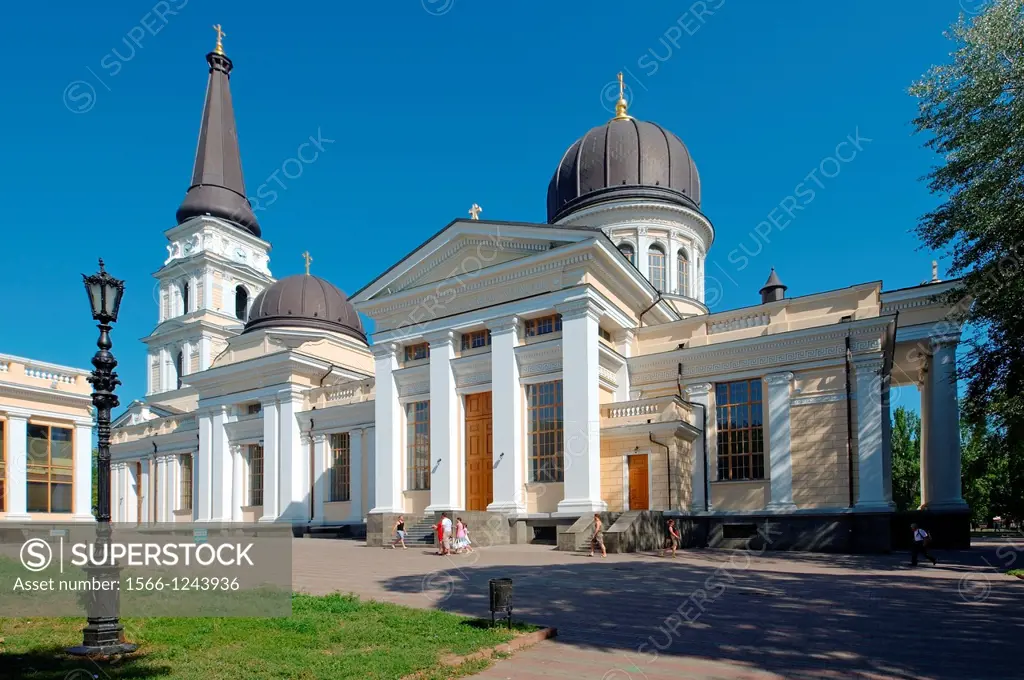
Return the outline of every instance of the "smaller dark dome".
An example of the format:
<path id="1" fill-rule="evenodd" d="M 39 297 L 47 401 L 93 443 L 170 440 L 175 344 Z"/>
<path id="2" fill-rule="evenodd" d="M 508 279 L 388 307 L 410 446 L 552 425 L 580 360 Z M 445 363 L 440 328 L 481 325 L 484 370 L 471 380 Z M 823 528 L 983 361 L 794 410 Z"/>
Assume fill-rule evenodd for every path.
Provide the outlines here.
<path id="1" fill-rule="evenodd" d="M 573 212 L 606 201 L 628 198 L 663 200 L 700 211 L 701 189 L 697 168 L 685 144 L 673 133 L 654 123 L 627 118 L 614 118 L 605 124 L 593 128 L 571 146 L 563 156 L 549 183 L 547 202 L 548 222 L 554 223 Z"/>
<path id="2" fill-rule="evenodd" d="M 306 327 L 346 334 L 365 343 L 366 338 L 359 316 L 343 292 L 332 284 L 316 276 L 299 274 L 280 279 L 262 292 L 253 301 L 243 333 L 265 328 L 280 327 Z"/>

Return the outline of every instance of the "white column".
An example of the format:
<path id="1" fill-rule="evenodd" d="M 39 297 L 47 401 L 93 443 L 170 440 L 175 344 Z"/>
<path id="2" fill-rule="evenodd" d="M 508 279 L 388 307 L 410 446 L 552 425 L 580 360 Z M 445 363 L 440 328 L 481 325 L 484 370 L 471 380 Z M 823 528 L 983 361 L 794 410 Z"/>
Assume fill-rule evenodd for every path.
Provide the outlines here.
<path id="1" fill-rule="evenodd" d="M 263 514 L 259 521 L 264 522 L 273 522 L 277 520 L 280 511 L 278 489 L 280 479 L 279 472 L 279 406 L 277 400 L 273 398 L 262 402 L 261 408 L 263 416 L 264 431 L 263 444 Z"/>
<path id="2" fill-rule="evenodd" d="M 363 451 L 365 438 L 361 429 L 350 431 L 350 515 L 348 519 L 353 522 L 361 522 L 364 515 L 362 493 L 362 467 Z"/>
<path id="3" fill-rule="evenodd" d="M 204 335 L 200 338 L 198 346 L 200 355 L 199 362 L 199 369 L 202 371 L 208 369 L 212 362 L 211 349 L 212 345 L 210 337 Z"/>
<path id="4" fill-rule="evenodd" d="M 562 317 L 562 350 L 564 449 L 564 495 L 557 508 L 559 513 L 577 515 L 607 510 L 607 505 L 600 496 L 600 427 L 598 329 L 601 310 L 592 300 L 582 299 L 556 306 Z"/>
<path id="5" fill-rule="evenodd" d="M 154 495 L 153 500 L 153 504 L 155 512 L 155 521 L 161 523 L 168 521 L 166 516 L 165 507 L 165 480 L 167 475 L 166 462 L 166 458 L 162 455 L 154 458 L 154 463 L 156 474 L 156 483 L 152 491 Z"/>
<path id="6" fill-rule="evenodd" d="M 126 499 L 126 521 L 134 524 L 139 522 L 138 512 L 139 488 L 138 469 L 137 462 L 133 460 L 127 463 L 127 468 L 128 472 L 127 476 Z"/>
<path id="7" fill-rule="evenodd" d="M 363 440 L 366 446 L 367 478 L 367 497 L 365 505 L 364 517 L 370 510 L 376 506 L 376 456 L 375 451 L 376 435 L 375 428 L 366 428 L 364 439 Z"/>
<path id="8" fill-rule="evenodd" d="M 176 521 L 175 512 L 179 509 L 181 494 L 181 477 L 182 471 L 181 458 L 181 454 L 174 454 L 169 457 L 168 467 L 170 471 L 168 482 L 169 490 L 168 498 L 169 502 L 169 521 Z"/>
<path id="9" fill-rule="evenodd" d="M 110 462 L 110 518 L 111 522 L 117 523 L 121 522 L 121 499 L 122 495 L 121 490 L 122 481 L 120 472 L 121 464 L 117 462 Z"/>
<path id="10" fill-rule="evenodd" d="M 426 337 L 430 345 L 429 371 L 430 375 L 430 460 L 432 468 L 430 491 L 430 503 L 425 511 L 429 513 L 447 510 L 457 510 L 463 507 L 459 486 L 462 470 L 459 453 L 458 418 L 458 396 L 455 390 L 455 379 L 450 363 L 454 355 L 454 332 L 443 331 Z"/>
<path id="11" fill-rule="evenodd" d="M 309 522 L 309 447 L 304 445 L 298 414 L 304 410 L 304 399 L 300 392 L 281 395 L 279 407 L 279 479 L 278 492 L 281 519 L 296 522 Z"/>
<path id="12" fill-rule="evenodd" d="M 788 372 L 766 375 L 763 381 L 767 384 L 769 431 L 770 500 L 768 504 L 769 509 L 792 511 L 796 509 L 792 495 L 792 474 L 790 412 L 790 390 L 794 375 Z"/>
<path id="13" fill-rule="evenodd" d="M 683 294 L 678 285 L 678 269 L 676 253 L 680 242 L 673 238 L 671 231 L 666 240 L 667 242 L 666 263 L 665 263 L 667 283 L 666 292 L 671 292 L 677 294 Z"/>
<path id="14" fill-rule="evenodd" d="M 230 503 L 231 499 L 230 487 L 232 480 L 231 453 L 226 426 L 229 420 L 228 407 L 219 405 L 215 410 L 212 419 L 212 439 L 213 443 L 211 485 L 211 521 L 218 522 L 230 521 L 231 515 Z"/>
<path id="15" fill-rule="evenodd" d="M 7 507 L 6 520 L 11 521 L 26 521 L 31 519 L 27 512 L 27 416 L 8 414 L 6 437 L 8 438 L 7 447 L 7 466 L 8 472 Z"/>
<path id="16" fill-rule="evenodd" d="M 390 343 L 381 345 L 375 345 L 372 349 L 375 359 L 375 504 L 370 513 L 404 513 L 401 482 L 403 450 L 401 432 L 402 419 L 398 392 L 393 372 L 397 368 L 396 345 Z"/>
<path id="17" fill-rule="evenodd" d="M 325 520 L 325 504 L 328 500 L 329 488 L 329 474 L 331 452 L 327 435 L 318 433 L 313 436 L 312 441 L 314 449 L 314 497 L 313 522 L 317 524 L 323 524 Z"/>
<path id="18" fill-rule="evenodd" d="M 517 515 L 526 512 L 524 489 L 525 451 L 523 444 L 522 391 L 520 383 L 519 368 L 514 349 L 519 343 L 519 319 L 513 315 L 492 321 L 488 324 L 491 334 L 491 352 L 493 443 L 493 502 L 487 507 L 488 511 Z"/>
<path id="19" fill-rule="evenodd" d="M 73 520 L 90 522 L 95 520 L 92 514 L 92 434 L 93 430 L 91 423 L 76 423 L 74 433 L 75 440 L 74 444 L 75 458 L 73 474 L 73 485 L 74 489 L 73 504 Z"/>
<path id="20" fill-rule="evenodd" d="M 212 481 L 213 459 L 213 410 L 206 409 L 199 411 L 199 446 L 194 460 L 195 482 L 193 503 L 194 509 L 193 515 L 196 522 L 207 522 L 211 520 L 212 514 Z M 149 489 L 144 483 L 143 488 Z"/>
<path id="21" fill-rule="evenodd" d="M 648 252 L 650 246 L 653 240 L 648 234 L 647 227 L 639 227 L 637 230 L 637 268 L 645 278 L 650 279 Z"/>
<path id="22" fill-rule="evenodd" d="M 149 459 L 143 458 L 141 462 L 142 469 L 137 492 L 140 496 L 141 514 L 139 518 L 139 523 L 149 523 L 153 521 L 150 511 L 150 475 L 151 468 Z"/>
<path id="23" fill-rule="evenodd" d="M 927 505 L 930 495 L 927 485 L 930 478 L 927 472 L 928 462 L 928 457 L 927 453 L 930 449 L 929 435 L 931 430 L 930 378 L 928 374 L 930 369 L 931 358 L 930 354 L 924 354 L 922 358 L 922 364 L 918 378 L 918 383 L 920 406 L 921 432 L 920 430 L 919 483 L 921 502 L 919 508 L 923 508 Z"/>
<path id="24" fill-rule="evenodd" d="M 710 500 L 709 483 L 710 463 L 707 459 L 705 444 L 709 422 L 707 412 L 710 400 L 710 393 L 713 388 L 712 383 L 701 383 L 688 386 L 685 390 L 690 401 L 704 407 L 694 409 L 694 415 L 698 428 L 702 430 L 702 435 L 692 442 L 691 495 L 690 512 L 705 512 L 705 499 Z"/>
<path id="25" fill-rule="evenodd" d="M 243 458 L 243 445 L 231 445 L 232 484 L 231 489 L 231 512 L 230 517 L 232 522 L 243 522 L 242 508 L 245 502 L 245 478 L 244 474 L 245 468 Z"/>
<path id="26" fill-rule="evenodd" d="M 891 510 L 894 506 L 885 498 L 882 414 L 882 380 L 883 360 L 879 358 L 854 361 L 856 386 L 857 430 L 858 495 L 856 505 L 857 509 L 872 510 Z"/>
<path id="27" fill-rule="evenodd" d="M 931 340 L 932 357 L 928 379 L 929 432 L 925 440 L 927 451 L 922 444 L 922 489 L 928 488 L 927 500 L 923 499 L 923 506 L 931 510 L 951 510 L 962 511 L 968 508 L 962 496 L 960 436 L 955 353 L 959 337 L 940 337 Z"/>

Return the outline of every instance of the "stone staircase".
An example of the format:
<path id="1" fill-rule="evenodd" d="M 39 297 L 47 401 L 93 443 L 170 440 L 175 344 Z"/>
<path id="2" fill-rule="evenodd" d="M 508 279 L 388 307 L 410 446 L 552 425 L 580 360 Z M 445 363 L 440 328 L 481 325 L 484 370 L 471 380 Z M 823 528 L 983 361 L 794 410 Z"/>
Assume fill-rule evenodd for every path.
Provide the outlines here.
<path id="1" fill-rule="evenodd" d="M 414 545 L 432 545 L 435 543 L 436 533 L 435 528 L 437 523 L 432 515 L 419 519 L 414 523 L 406 520 L 406 544 Z"/>

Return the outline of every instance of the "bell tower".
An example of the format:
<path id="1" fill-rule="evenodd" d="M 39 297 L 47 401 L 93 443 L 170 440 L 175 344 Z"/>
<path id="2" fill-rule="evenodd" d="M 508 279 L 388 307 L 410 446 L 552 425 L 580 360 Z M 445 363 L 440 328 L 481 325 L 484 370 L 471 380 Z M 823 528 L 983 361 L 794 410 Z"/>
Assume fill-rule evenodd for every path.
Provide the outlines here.
<path id="1" fill-rule="evenodd" d="M 207 369 L 231 337 L 241 332 L 253 299 L 274 281 L 269 268 L 270 244 L 263 239 L 260 226 L 246 195 L 229 82 L 233 64 L 223 50 L 223 33 L 217 25 L 217 45 L 206 57 L 209 75 L 191 183 L 176 214 L 177 225 L 166 231 L 168 257 L 154 275 L 158 282 L 153 293 L 158 305 L 158 325 L 144 341 L 148 344 L 147 396 L 173 392 L 187 385 L 188 375 Z"/>

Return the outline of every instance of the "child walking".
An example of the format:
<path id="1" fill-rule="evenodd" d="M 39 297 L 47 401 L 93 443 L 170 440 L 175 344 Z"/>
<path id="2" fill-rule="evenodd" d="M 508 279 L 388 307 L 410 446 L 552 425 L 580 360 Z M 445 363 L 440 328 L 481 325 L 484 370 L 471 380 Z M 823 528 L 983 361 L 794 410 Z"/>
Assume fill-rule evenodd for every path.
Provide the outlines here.
<path id="1" fill-rule="evenodd" d="M 465 525 L 461 517 L 457 517 L 456 521 L 455 530 L 454 552 L 458 554 L 463 552 L 466 546 L 466 530 Z"/>

